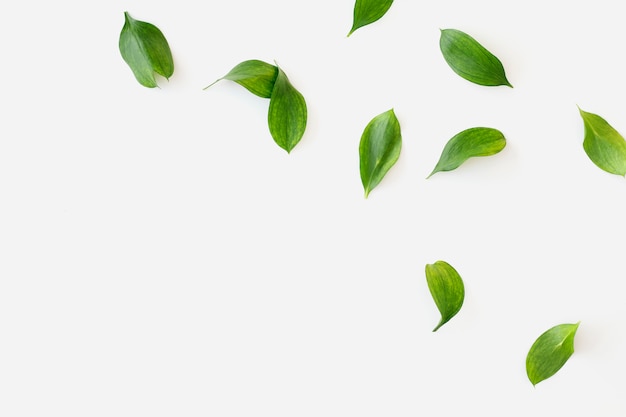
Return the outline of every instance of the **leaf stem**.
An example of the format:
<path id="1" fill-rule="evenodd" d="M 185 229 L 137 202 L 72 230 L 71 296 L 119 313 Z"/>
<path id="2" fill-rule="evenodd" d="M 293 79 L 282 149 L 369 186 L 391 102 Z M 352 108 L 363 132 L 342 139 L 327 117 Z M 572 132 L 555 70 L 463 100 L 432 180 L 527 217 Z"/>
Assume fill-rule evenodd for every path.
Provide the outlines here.
<path id="1" fill-rule="evenodd" d="M 219 81 L 223 79 L 221 78 L 220 78 L 216 80 L 212 83 L 204 88 L 203 87 L 203 91 L 206 90 L 215 84 Z"/>

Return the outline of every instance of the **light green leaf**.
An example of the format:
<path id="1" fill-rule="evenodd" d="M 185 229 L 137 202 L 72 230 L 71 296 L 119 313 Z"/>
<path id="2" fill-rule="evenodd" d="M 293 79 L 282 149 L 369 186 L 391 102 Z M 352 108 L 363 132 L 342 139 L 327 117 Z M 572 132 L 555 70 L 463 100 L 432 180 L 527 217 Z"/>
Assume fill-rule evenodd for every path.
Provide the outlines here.
<path id="1" fill-rule="evenodd" d="M 380 19 L 388 11 L 394 0 L 356 0 L 353 17 L 353 25 L 348 35 L 349 36 L 357 29 L 372 23 Z"/>
<path id="2" fill-rule="evenodd" d="M 534 385 L 554 375 L 568 360 L 574 352 L 574 338 L 580 322 L 573 324 L 563 324 L 553 327 L 542 334 L 533 344 L 528 353 L 526 360 L 526 369 L 529 380 Z"/>
<path id="3" fill-rule="evenodd" d="M 626 176 L 626 142 L 622 135 L 613 128 L 608 122 L 598 115 L 586 112 L 578 108 L 584 123 L 585 134 L 583 144 L 584 149 L 591 161 L 601 169 L 610 173 L 622 176 Z"/>
<path id="4" fill-rule="evenodd" d="M 120 35 L 119 44 L 120 53 L 133 72 L 138 82 L 145 87 L 153 88 L 158 86 L 155 80 L 154 72 L 168 79 L 173 75 L 174 67 L 172 55 L 167 41 L 161 31 L 155 26 L 149 23 L 136 20 L 131 17 L 128 12 L 124 12 L 125 22 Z"/>
<path id="5" fill-rule="evenodd" d="M 236 82 L 247 89 L 254 94 L 263 98 L 270 98 L 278 73 L 278 67 L 259 60 L 247 60 L 237 65 L 227 74 L 206 87 L 205 90 L 222 79 L 226 79 Z"/>
<path id="6" fill-rule="evenodd" d="M 433 329 L 433 332 L 437 331 L 442 325 L 446 323 L 459 312 L 463 304 L 465 292 L 464 288 L 464 284 L 458 272 L 450 265 L 443 261 L 438 261 L 433 264 L 427 264 L 425 269 L 426 277 L 429 289 L 437 307 L 441 315 L 441 319 L 437 326 Z"/>
<path id="7" fill-rule="evenodd" d="M 504 135 L 499 131 L 493 128 L 478 127 L 465 130 L 459 133 L 449 140 L 445 146 L 438 162 L 428 178 L 437 172 L 454 170 L 471 157 L 494 155 L 501 151 L 506 145 L 506 141 Z"/>
<path id="8" fill-rule="evenodd" d="M 278 72 L 271 95 L 270 100 L 268 116 L 268 123 L 270 132 L 275 142 L 289 153 L 299 143 L 306 129 L 307 117 L 307 108 L 305 100 L 301 93 L 294 88 L 283 71 L 278 67 Z"/>
<path id="9" fill-rule="evenodd" d="M 473 38 L 465 33 L 455 29 L 445 29 L 441 30 L 440 47 L 442 53 L 447 63 L 458 75 L 467 80 L 480 85 L 489 86 L 495 86 L 504 85 L 512 87 L 506 77 L 504 69 L 500 60 Z"/>
<path id="10" fill-rule="evenodd" d="M 369 122 L 362 135 L 359 148 L 360 164 L 360 174 L 365 193 L 365 198 L 367 198 L 371 190 L 375 188 L 398 159 L 400 154 L 402 142 L 400 125 L 393 110 L 392 109 L 377 116 Z"/>

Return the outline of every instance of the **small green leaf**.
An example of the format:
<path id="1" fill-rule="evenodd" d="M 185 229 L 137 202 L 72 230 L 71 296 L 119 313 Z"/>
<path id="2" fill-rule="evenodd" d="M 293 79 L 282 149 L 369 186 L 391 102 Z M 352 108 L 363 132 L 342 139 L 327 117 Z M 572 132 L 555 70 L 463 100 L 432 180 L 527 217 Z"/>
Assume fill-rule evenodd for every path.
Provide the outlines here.
<path id="1" fill-rule="evenodd" d="M 402 142 L 400 125 L 392 109 L 377 116 L 369 122 L 362 135 L 359 148 L 360 164 L 360 174 L 365 193 L 365 198 L 367 198 L 371 190 L 375 188 L 398 159 L 400 154 Z"/>
<path id="2" fill-rule="evenodd" d="M 270 132 L 275 142 L 289 153 L 299 143 L 306 129 L 307 117 L 307 108 L 305 100 L 301 93 L 294 88 L 283 71 L 279 67 L 278 72 L 271 95 L 268 114 L 268 123 Z"/>
<path id="3" fill-rule="evenodd" d="M 574 338 L 580 322 L 573 324 L 563 324 L 553 327 L 542 334 L 533 344 L 528 353 L 526 360 L 526 369 L 529 380 L 534 385 L 554 375 L 567 361 L 574 352 Z"/>
<path id="4" fill-rule="evenodd" d="M 449 140 L 445 146 L 438 162 L 428 178 L 437 172 L 454 170 L 471 157 L 494 155 L 501 151 L 506 145 L 506 141 L 504 135 L 499 131 L 493 128 L 478 127 L 465 130 L 459 133 Z"/>
<path id="5" fill-rule="evenodd" d="M 579 108 L 580 113 L 584 123 L 585 134 L 583 144 L 584 150 L 593 163 L 603 170 L 610 173 L 622 176 L 626 176 L 626 140 L 605 120 L 601 117 L 595 114 L 585 112 Z"/>
<path id="6" fill-rule="evenodd" d="M 247 60 L 237 65 L 227 74 L 214 82 L 205 88 L 206 89 L 221 80 L 225 79 L 236 82 L 247 89 L 254 94 L 263 98 L 270 98 L 278 73 L 278 67 L 259 60 Z"/>
<path id="7" fill-rule="evenodd" d="M 172 76 L 174 69 L 174 65 L 172 55 L 167 40 L 159 29 L 155 26 L 149 23 L 136 20 L 131 17 L 128 12 L 124 12 L 125 22 L 120 35 L 119 44 L 120 53 L 133 72 L 138 82 L 145 87 L 153 88 L 158 86 L 155 80 L 154 72 L 168 79 Z"/>
<path id="8" fill-rule="evenodd" d="M 426 277 L 429 289 L 437 307 L 441 315 L 441 319 L 437 326 L 433 329 L 433 332 L 437 331 L 442 325 L 446 323 L 459 312 L 463 304 L 465 292 L 464 288 L 464 284 L 458 272 L 450 265 L 443 261 L 438 261 L 433 264 L 427 264 L 425 269 Z"/>
<path id="9" fill-rule="evenodd" d="M 480 85 L 489 86 L 495 86 L 504 85 L 512 87 L 506 77 L 504 69 L 500 60 L 473 38 L 465 33 L 454 29 L 445 29 L 441 30 L 440 47 L 442 53 L 447 63 L 458 75 L 467 80 Z"/>
<path id="10" fill-rule="evenodd" d="M 372 23 L 380 19 L 388 11 L 394 0 L 356 0 L 354 8 L 353 25 L 348 35 L 349 36 L 357 29 Z"/>

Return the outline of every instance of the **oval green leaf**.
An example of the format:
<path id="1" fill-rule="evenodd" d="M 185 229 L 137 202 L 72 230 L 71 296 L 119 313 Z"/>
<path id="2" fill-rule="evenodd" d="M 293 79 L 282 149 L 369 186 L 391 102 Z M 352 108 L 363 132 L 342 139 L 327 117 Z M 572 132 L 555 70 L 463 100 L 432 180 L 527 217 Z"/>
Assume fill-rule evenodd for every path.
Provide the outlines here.
<path id="1" fill-rule="evenodd" d="M 305 132 L 307 120 L 307 108 L 305 100 L 301 93 L 294 88 L 283 71 L 279 67 L 277 75 L 271 94 L 268 115 L 268 123 L 270 132 L 274 140 L 278 145 L 289 153 L 298 144 Z"/>
<path id="2" fill-rule="evenodd" d="M 458 272 L 450 265 L 443 261 L 438 261 L 433 264 L 427 264 L 425 270 L 427 283 L 432 296 L 441 315 L 441 319 L 437 326 L 433 329 L 433 332 L 437 331 L 440 327 L 446 323 L 459 312 L 463 304 L 465 292 L 464 288 L 464 284 Z"/>
<path id="3" fill-rule="evenodd" d="M 222 79 L 233 81 L 239 84 L 257 96 L 270 99 L 278 73 L 278 67 L 259 60 L 247 60 L 237 65 L 224 76 L 220 78 L 205 88 L 205 90 Z"/>
<path id="4" fill-rule="evenodd" d="M 359 148 L 360 164 L 360 174 L 365 193 L 365 198 L 367 198 L 371 190 L 379 184 L 391 167 L 395 164 L 399 157 L 401 149 L 402 142 L 400 125 L 392 108 L 372 119 L 366 127 L 362 135 Z"/>
<path id="5" fill-rule="evenodd" d="M 348 36 L 350 36 L 353 32 L 359 28 L 370 24 L 380 19 L 388 11 L 394 0 L 356 0 L 353 17 L 353 24 Z"/>
<path id="6" fill-rule="evenodd" d="M 604 171 L 621 176 L 626 176 L 626 142 L 622 135 L 618 132 L 603 118 L 595 114 L 589 113 L 579 109 L 579 111 L 584 123 L 584 137 L 583 146 L 586 153 L 593 163 Z"/>
<path id="7" fill-rule="evenodd" d="M 564 365 L 574 352 L 574 338 L 580 322 L 573 324 L 563 324 L 553 327 L 542 334 L 533 344 L 528 353 L 526 360 L 526 369 L 529 380 L 534 385 L 554 375 Z"/>
<path id="8" fill-rule="evenodd" d="M 438 162 L 428 178 L 434 174 L 441 171 L 449 171 L 457 168 L 468 159 L 472 157 L 495 155 L 502 150 L 506 144 L 506 140 L 503 134 L 496 129 L 483 127 L 477 127 L 465 130 L 459 133 L 449 140 L 445 146 Z"/>
<path id="9" fill-rule="evenodd" d="M 119 49 L 124 61 L 128 64 L 139 83 L 146 87 L 153 88 L 158 86 L 155 79 L 154 72 L 168 79 L 173 75 L 174 65 L 170 48 L 166 39 L 160 30 L 155 26 L 149 23 L 136 20 L 131 17 L 128 12 L 124 12 L 125 22 L 120 35 L 119 44 Z"/>
<path id="10" fill-rule="evenodd" d="M 500 60 L 469 35 L 461 31 L 454 29 L 445 29 L 441 30 L 440 47 L 442 53 L 447 63 L 458 75 L 467 80 L 474 83 L 485 86 L 495 86 L 504 85 L 513 87 L 507 80 L 503 66 Z"/>

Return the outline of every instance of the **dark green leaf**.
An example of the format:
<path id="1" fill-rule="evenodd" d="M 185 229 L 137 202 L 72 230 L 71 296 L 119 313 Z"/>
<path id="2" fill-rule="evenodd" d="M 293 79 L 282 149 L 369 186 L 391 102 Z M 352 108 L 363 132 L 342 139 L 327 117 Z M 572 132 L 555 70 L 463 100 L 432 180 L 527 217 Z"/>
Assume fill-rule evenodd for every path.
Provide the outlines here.
<path id="1" fill-rule="evenodd" d="M 563 324 L 553 327 L 542 334 L 533 344 L 528 353 L 526 360 L 526 368 L 528 377 L 531 383 L 535 385 L 542 381 L 551 377 L 564 365 L 574 352 L 574 338 L 580 322 L 573 324 Z"/>
<path id="2" fill-rule="evenodd" d="M 348 35 L 349 36 L 357 29 L 372 23 L 380 19 L 388 11 L 394 0 L 356 0 L 354 8 L 353 25 Z"/>
<path id="3" fill-rule="evenodd" d="M 506 143 L 504 135 L 499 131 L 493 128 L 477 127 L 465 130 L 459 133 L 449 140 L 444 148 L 437 164 L 431 173 L 428 178 L 437 172 L 454 170 L 471 157 L 494 155 L 499 152 L 505 147 Z"/>
<path id="4" fill-rule="evenodd" d="M 433 332 L 437 330 L 459 312 L 463 304 L 465 292 L 464 288 L 464 284 L 458 272 L 450 265 L 443 261 L 438 261 L 433 264 L 427 264 L 425 269 L 428 286 L 432 296 L 438 309 L 441 314 L 441 319 L 437 326 L 433 329 Z"/>
<path id="5" fill-rule="evenodd" d="M 236 82 L 247 89 L 254 94 L 263 98 L 270 98 L 274 87 L 278 72 L 277 66 L 269 64 L 259 60 L 247 60 L 237 65 L 227 74 L 210 85 L 205 88 L 206 89 L 223 79 L 230 80 Z"/>
<path id="6" fill-rule="evenodd" d="M 473 38 L 465 33 L 454 29 L 441 29 L 440 48 L 446 61 L 453 70 L 459 75 L 467 80 L 480 85 L 489 86 L 495 86 L 504 85 L 512 87 L 506 77 L 503 66 L 499 59 L 496 57 Z"/>
<path id="7" fill-rule="evenodd" d="M 398 159 L 400 154 L 402 142 L 400 125 L 392 109 L 377 116 L 369 122 L 362 135 L 359 148 L 360 164 L 360 173 L 362 182 L 365 192 L 365 197 L 367 198 L 371 190 L 375 188 Z"/>
<path id="8" fill-rule="evenodd" d="M 594 164 L 605 171 L 614 174 L 622 176 L 626 176 L 626 140 L 607 122 L 601 117 L 595 114 L 585 112 L 579 109 L 581 115 L 584 122 L 585 133 L 583 145 L 585 151 Z"/>
<path id="9" fill-rule="evenodd" d="M 125 19 L 125 23 L 120 34 L 119 45 L 120 52 L 124 60 L 130 67 L 139 83 L 146 87 L 153 88 L 158 86 L 155 80 L 154 72 L 168 79 L 172 76 L 174 69 L 174 65 L 172 55 L 167 41 L 161 31 L 155 26 L 149 23 L 135 20 L 126 12 L 124 12 Z"/>
<path id="10" fill-rule="evenodd" d="M 307 108 L 305 100 L 301 93 L 294 88 L 283 71 L 278 67 L 278 72 L 271 95 L 268 116 L 268 123 L 270 132 L 275 142 L 289 153 L 300 141 L 306 129 L 307 117 Z"/>

